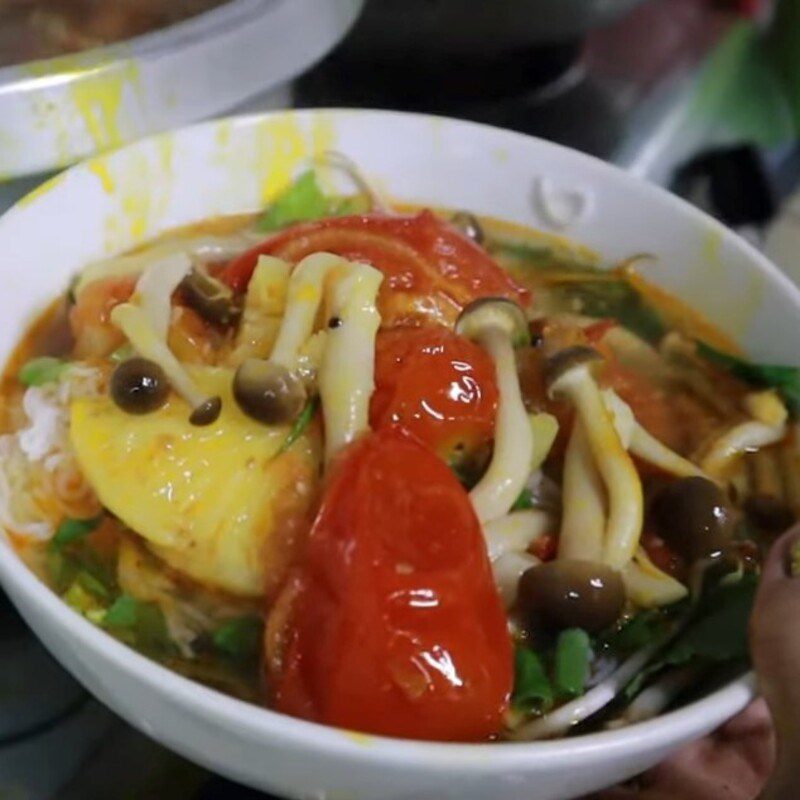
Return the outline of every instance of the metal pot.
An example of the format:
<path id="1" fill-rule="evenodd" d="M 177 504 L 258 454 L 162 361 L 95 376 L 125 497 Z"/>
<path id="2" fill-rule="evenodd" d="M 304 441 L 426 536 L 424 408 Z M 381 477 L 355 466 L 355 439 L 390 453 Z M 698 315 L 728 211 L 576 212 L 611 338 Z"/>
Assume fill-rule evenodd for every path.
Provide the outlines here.
<path id="1" fill-rule="evenodd" d="M 610 22 L 645 0 L 368 0 L 362 15 L 346 42 L 347 49 L 380 60 L 390 60 L 402 55 L 425 54 L 490 57 L 516 50 L 578 38 L 591 28 Z"/>

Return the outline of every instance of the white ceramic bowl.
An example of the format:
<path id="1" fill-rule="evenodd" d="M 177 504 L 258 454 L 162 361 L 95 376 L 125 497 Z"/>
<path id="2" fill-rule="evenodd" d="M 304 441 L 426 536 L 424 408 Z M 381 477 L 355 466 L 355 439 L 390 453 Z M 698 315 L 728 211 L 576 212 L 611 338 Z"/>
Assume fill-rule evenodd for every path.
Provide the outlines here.
<path id="1" fill-rule="evenodd" d="M 555 145 L 518 134 L 458 121 L 385 112 L 324 111 L 265 115 L 209 123 L 145 141 L 75 167 L 26 198 L 0 219 L 0 358 L 6 358 L 26 321 L 87 261 L 136 244 L 168 228 L 213 215 L 259 209 L 317 150 L 334 147 L 355 159 L 376 183 L 400 199 L 463 208 L 545 228 L 555 206 L 574 219 L 567 232 L 612 259 L 643 251 L 657 253 L 661 261 L 649 268 L 650 278 L 702 309 L 712 320 L 737 337 L 755 357 L 796 364 L 800 355 L 800 290 L 742 240 L 690 206 L 603 163 Z M 474 745 L 430 744 L 365 736 L 312 724 L 242 703 L 179 677 L 121 645 L 71 611 L 21 564 L 7 543 L 0 543 L 0 580 L 19 610 L 56 657 L 102 700 L 143 731 L 195 761 L 246 783 L 295 798 L 358 799 L 554 800 L 573 797 L 623 779 L 656 763 L 680 744 L 704 734 L 740 710 L 753 695 L 752 680 L 742 679 L 691 706 L 623 730 L 546 743 Z"/>

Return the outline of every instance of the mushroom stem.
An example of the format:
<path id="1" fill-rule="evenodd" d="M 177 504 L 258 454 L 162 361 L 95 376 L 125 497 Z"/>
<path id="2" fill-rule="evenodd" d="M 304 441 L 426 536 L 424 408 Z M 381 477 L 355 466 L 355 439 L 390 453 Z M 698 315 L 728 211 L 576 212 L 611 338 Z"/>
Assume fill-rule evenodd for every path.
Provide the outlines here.
<path id="1" fill-rule="evenodd" d="M 661 607 L 678 601 L 688 594 L 687 588 L 677 580 L 661 570 L 652 562 L 643 548 L 639 547 L 633 559 L 622 570 L 622 575 L 628 598 L 638 606 L 642 608 Z"/>
<path id="2" fill-rule="evenodd" d="M 643 520 L 643 494 L 640 480 L 629 454 L 624 448 L 598 387 L 590 372 L 587 364 L 583 363 L 564 371 L 550 390 L 567 396 L 573 403 L 585 428 L 590 448 L 608 494 L 609 513 L 604 545 L 603 560 L 612 567 L 620 569 L 632 559 L 640 537 Z"/>
<path id="3" fill-rule="evenodd" d="M 614 414 L 620 436 L 629 451 L 641 459 L 659 468 L 668 473 L 681 477 L 704 476 L 703 472 L 697 465 L 673 451 L 650 434 L 635 418 L 629 406 L 612 390 L 605 390 L 602 394 L 607 408 Z M 624 416 L 626 423 L 625 430 L 620 430 L 619 421 L 623 408 L 628 411 Z"/>
<path id="4" fill-rule="evenodd" d="M 493 561 L 509 552 L 523 552 L 535 541 L 545 534 L 552 527 L 553 521 L 549 514 L 535 510 L 517 511 L 487 523 L 483 527 L 489 558 Z"/>
<path id="5" fill-rule="evenodd" d="M 735 460 L 743 454 L 776 443 L 784 437 L 786 430 L 786 425 L 771 426 L 757 420 L 750 420 L 734 426 L 719 437 L 702 460 L 700 465 L 704 472 L 713 477 L 718 478 L 725 477 Z"/>
<path id="6" fill-rule="evenodd" d="M 329 275 L 336 270 L 344 271 L 351 263 L 340 257 L 329 253 L 315 253 L 301 260 L 291 273 L 287 290 L 286 309 L 271 355 L 270 360 L 283 366 L 290 370 L 294 370 L 300 349 L 313 333 L 314 325 L 323 297 L 326 282 Z"/>
<path id="7" fill-rule="evenodd" d="M 341 320 L 341 324 L 327 331 L 326 343 L 319 370 L 319 387 L 325 424 L 325 454 L 327 463 L 343 447 L 369 428 L 369 404 L 374 388 L 375 339 L 380 323 L 380 316 L 376 306 L 377 294 L 383 279 L 382 273 L 366 264 L 344 262 L 348 264 L 348 273 L 333 286 L 330 301 L 330 312 Z"/>
<path id="8" fill-rule="evenodd" d="M 492 570 L 495 584 L 506 609 L 511 608 L 516 602 L 520 578 L 527 570 L 541 563 L 536 557 L 526 552 L 506 552 L 491 563 Z"/>
<path id="9" fill-rule="evenodd" d="M 162 368 L 172 386 L 189 404 L 193 409 L 197 409 L 209 400 L 197 386 L 194 381 L 166 344 L 153 329 L 143 310 L 133 303 L 123 303 L 115 306 L 111 313 L 111 321 L 123 332 L 139 355 L 156 363 Z"/>
<path id="10" fill-rule="evenodd" d="M 495 429 L 494 449 L 491 462 L 485 474 L 469 494 L 479 520 L 485 522 L 496 519 L 507 513 L 522 490 L 529 476 L 534 447 L 533 434 L 523 402 L 519 384 L 513 347 L 510 332 L 497 325 L 490 325 L 483 328 L 476 338 L 492 357 L 499 391 L 499 400 Z"/>
<path id="11" fill-rule="evenodd" d="M 581 420 L 577 419 L 566 451 L 563 476 L 563 510 L 559 541 L 558 559 L 582 559 L 599 561 L 602 555 L 604 530 L 606 525 L 605 492 L 600 475 L 593 459 L 585 429 Z"/>

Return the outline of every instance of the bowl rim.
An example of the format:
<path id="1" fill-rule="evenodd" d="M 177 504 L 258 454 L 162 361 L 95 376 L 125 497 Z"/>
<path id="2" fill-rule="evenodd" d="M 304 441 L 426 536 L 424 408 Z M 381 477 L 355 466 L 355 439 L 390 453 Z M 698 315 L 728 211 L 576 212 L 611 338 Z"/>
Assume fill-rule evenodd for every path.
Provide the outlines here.
<path id="1" fill-rule="evenodd" d="M 740 711 L 756 696 L 756 678 L 750 671 L 702 698 L 658 717 L 613 730 L 547 741 L 466 743 L 420 741 L 366 734 L 299 719 L 230 696 L 181 675 L 116 640 L 69 607 L 23 563 L 5 536 L 0 539 L 0 582 L 26 619 L 43 616 L 68 633 L 86 650 L 130 679 L 147 687 L 147 691 L 186 708 L 190 708 L 264 742 L 275 737 L 306 750 L 313 748 L 351 761 L 445 772 L 456 769 L 469 776 L 520 769 L 529 771 L 535 760 L 546 760 L 549 765 L 572 766 L 576 757 L 609 757 L 619 753 L 669 747 L 687 740 L 701 728 L 718 726 Z M 532 141 L 545 150 L 557 151 L 583 169 L 629 183 L 645 195 L 656 198 L 673 212 L 700 221 L 708 228 L 732 238 L 754 268 L 789 294 L 800 312 L 800 288 L 748 242 L 715 219 L 671 193 L 598 158 L 537 137 L 489 125 L 441 116 L 378 109 L 322 108 L 275 111 L 218 118 L 156 134 L 80 162 L 61 173 L 82 172 L 119 152 L 136 149 L 168 136 L 207 134 L 222 124 L 249 124 L 287 116 L 302 122 L 323 114 L 328 118 L 355 116 L 384 118 L 389 123 L 397 117 L 428 125 L 431 120 L 456 128 L 469 128 L 502 137 L 510 147 Z M 5 213 L 15 213 L 25 198 Z"/>

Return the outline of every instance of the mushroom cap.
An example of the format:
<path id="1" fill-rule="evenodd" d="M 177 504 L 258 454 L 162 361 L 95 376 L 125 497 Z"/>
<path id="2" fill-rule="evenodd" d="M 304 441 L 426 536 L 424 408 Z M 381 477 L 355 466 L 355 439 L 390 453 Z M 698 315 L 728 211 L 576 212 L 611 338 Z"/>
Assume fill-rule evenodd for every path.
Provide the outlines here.
<path id="1" fill-rule="evenodd" d="M 565 376 L 574 370 L 588 365 L 594 362 L 602 360 L 600 353 L 593 348 L 581 345 L 577 345 L 563 349 L 552 356 L 547 361 L 545 367 L 545 382 L 550 393 L 557 391 L 558 385 Z"/>
<path id="2" fill-rule="evenodd" d="M 455 325 L 455 333 L 470 339 L 477 339 L 486 330 L 490 328 L 497 328 L 506 332 L 515 345 L 529 340 L 528 320 L 522 308 L 514 302 L 506 298 L 500 297 L 486 297 L 474 301 L 464 308 L 458 318 Z"/>

